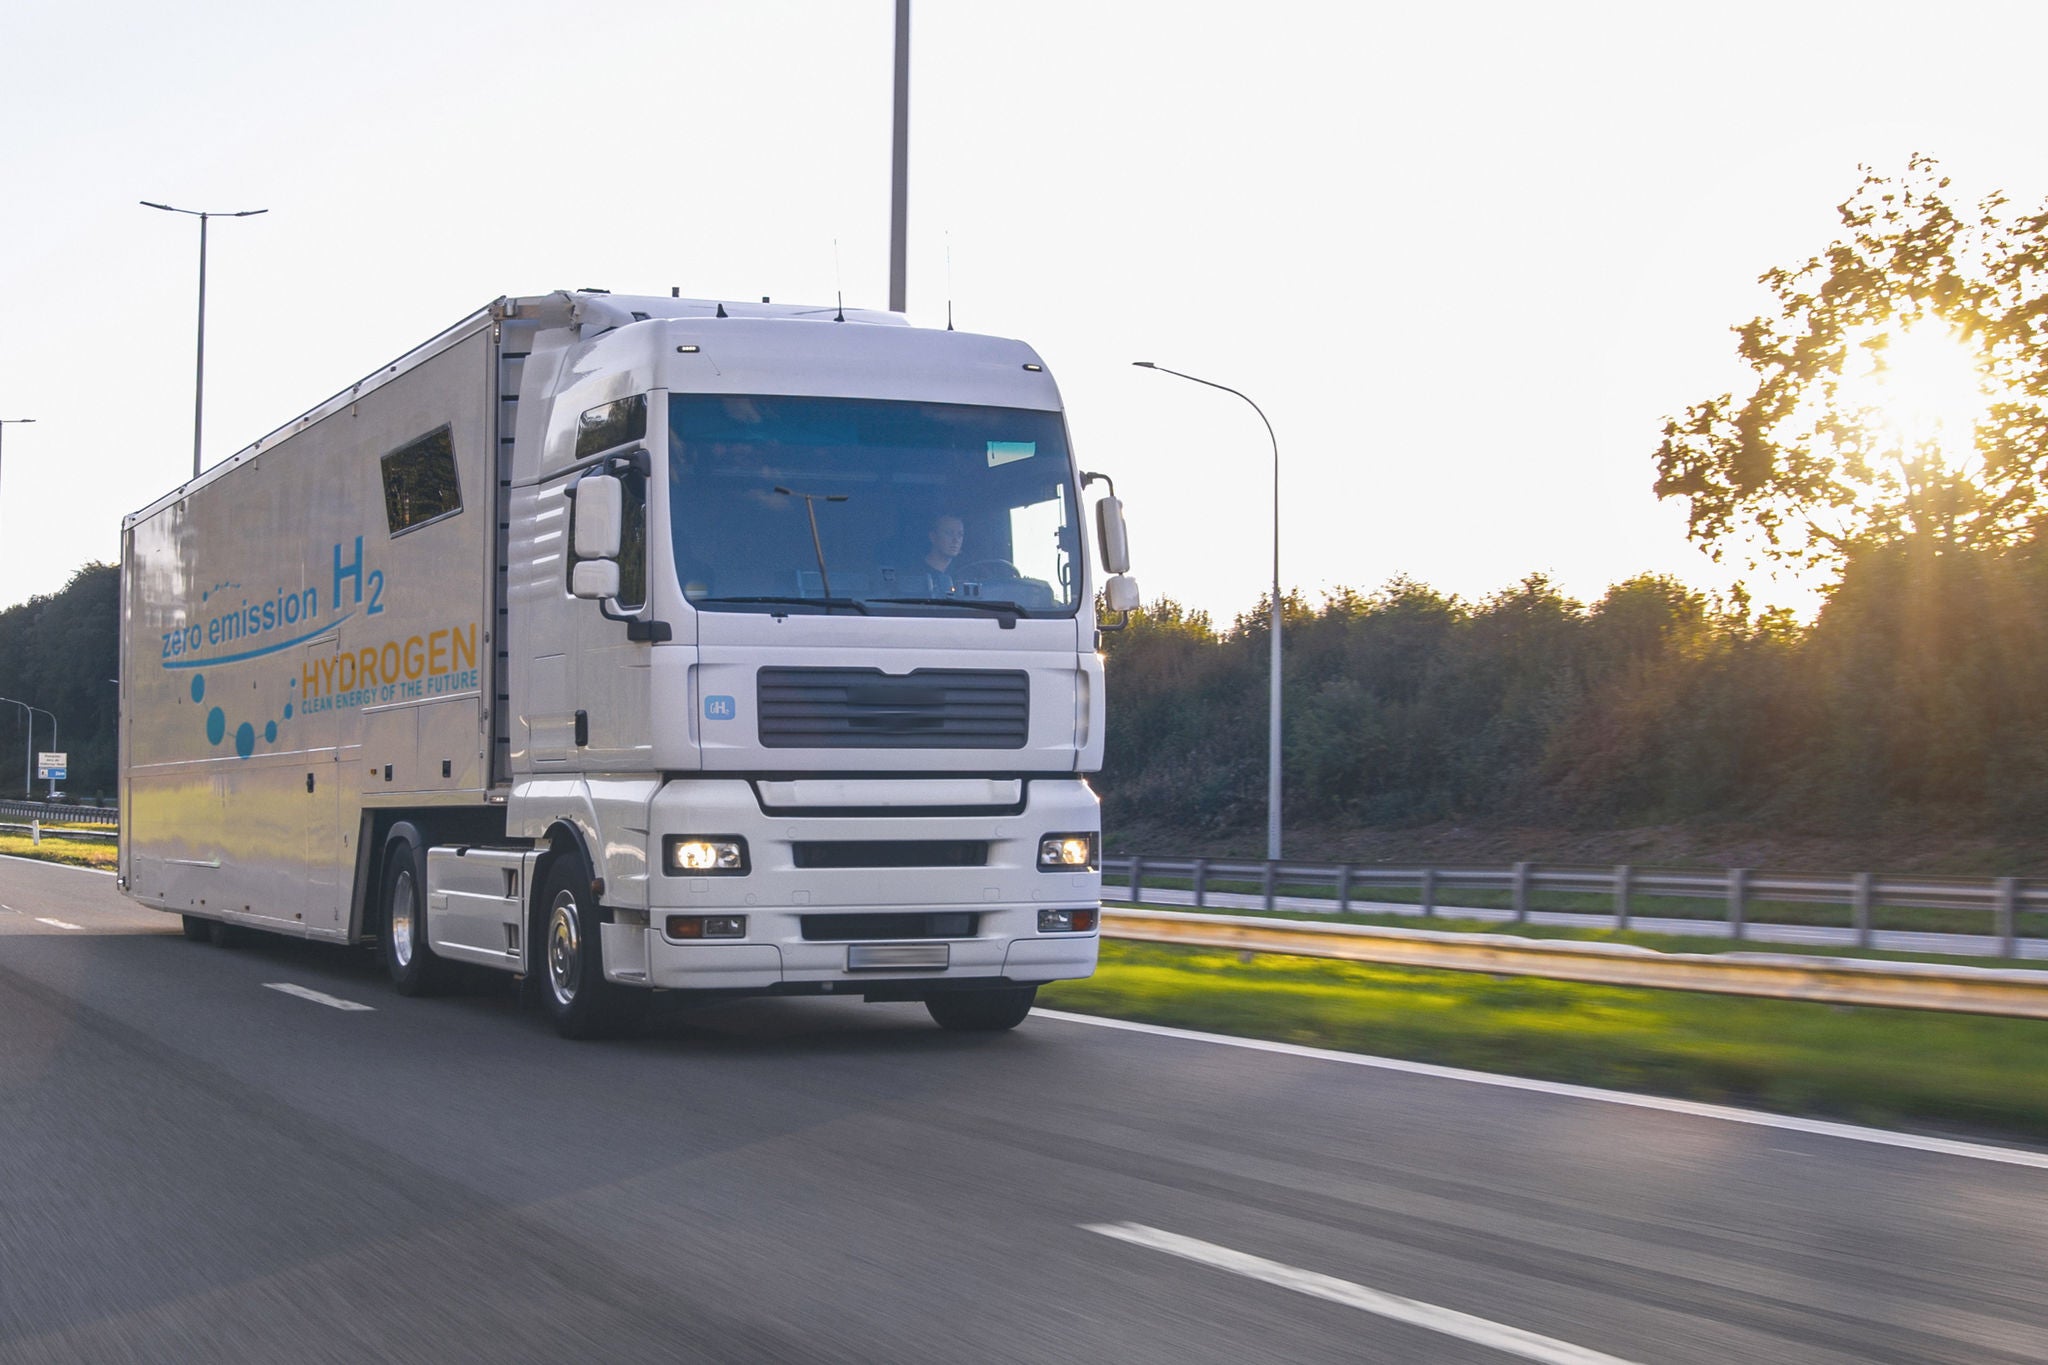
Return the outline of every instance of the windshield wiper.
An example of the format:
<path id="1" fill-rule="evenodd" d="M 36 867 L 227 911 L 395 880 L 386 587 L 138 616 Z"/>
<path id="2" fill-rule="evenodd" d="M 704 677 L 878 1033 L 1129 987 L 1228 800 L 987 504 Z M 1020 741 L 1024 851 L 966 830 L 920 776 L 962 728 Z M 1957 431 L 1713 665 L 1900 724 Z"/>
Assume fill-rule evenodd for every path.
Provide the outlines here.
<path id="1" fill-rule="evenodd" d="M 822 597 L 767 595 L 727 596 L 692 598 L 694 604 L 770 604 L 823 607 L 828 609 L 838 607 L 849 607 L 863 614 L 869 614 L 865 602 L 858 599 L 845 597 Z"/>
<path id="2" fill-rule="evenodd" d="M 1006 614 L 1003 624 L 1007 629 L 1026 614 L 1026 609 L 1016 602 L 1000 599 L 965 598 L 950 596 L 924 596 L 920 597 L 869 597 L 868 601 L 880 603 L 946 606 Z"/>

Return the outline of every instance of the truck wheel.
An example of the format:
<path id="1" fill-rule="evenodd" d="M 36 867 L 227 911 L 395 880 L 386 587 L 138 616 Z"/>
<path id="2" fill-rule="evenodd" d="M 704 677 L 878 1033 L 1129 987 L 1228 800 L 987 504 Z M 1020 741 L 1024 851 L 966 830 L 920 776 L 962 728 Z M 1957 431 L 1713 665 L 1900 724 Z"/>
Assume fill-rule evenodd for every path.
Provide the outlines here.
<path id="1" fill-rule="evenodd" d="M 381 955 L 397 992 L 408 997 L 434 994 L 445 982 L 447 964 L 432 953 L 427 932 L 424 863 L 420 845 L 402 837 L 391 844 L 385 857 L 380 901 L 383 911 L 380 938 Z"/>
<path id="2" fill-rule="evenodd" d="M 211 923 L 204 918 L 191 915 L 182 915 L 181 920 L 183 936 L 189 940 L 197 942 L 208 941 L 211 936 Z"/>
<path id="3" fill-rule="evenodd" d="M 221 948 L 232 948 L 240 945 L 240 936 L 235 927 L 222 920 L 206 921 L 206 935 L 214 946 Z"/>
<path id="4" fill-rule="evenodd" d="M 1024 986 L 938 992 L 926 999 L 926 1007 L 932 1018 L 941 1028 L 954 1031 L 999 1031 L 1014 1028 L 1027 1017 L 1035 999 L 1037 986 Z"/>
<path id="5" fill-rule="evenodd" d="M 574 1040 L 606 1037 L 620 1026 L 626 1014 L 620 988 L 604 979 L 600 921 L 591 891 L 591 877 L 578 854 L 570 853 L 554 857 L 542 887 L 538 933 L 540 996 L 560 1035 Z"/>

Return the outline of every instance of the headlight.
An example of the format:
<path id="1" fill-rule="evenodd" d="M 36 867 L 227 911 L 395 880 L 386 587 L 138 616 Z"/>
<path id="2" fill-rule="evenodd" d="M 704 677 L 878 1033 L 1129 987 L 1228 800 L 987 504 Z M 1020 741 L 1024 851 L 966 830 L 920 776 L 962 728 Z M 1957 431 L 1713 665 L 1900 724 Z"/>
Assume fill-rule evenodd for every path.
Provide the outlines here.
<path id="1" fill-rule="evenodd" d="M 1092 908 L 1079 909 L 1042 909 L 1038 911 L 1038 928 L 1040 933 L 1062 933 L 1093 932 L 1097 926 L 1097 911 Z"/>
<path id="2" fill-rule="evenodd" d="M 1043 836 L 1040 842 L 1037 862 L 1041 871 L 1094 870 L 1098 867 L 1097 848 L 1097 835 L 1093 832 L 1080 833 L 1056 833 Z"/>
<path id="3" fill-rule="evenodd" d="M 664 835 L 662 864 L 665 873 L 679 876 L 746 875 L 750 870 L 746 841 L 738 836 L 700 836 Z"/>

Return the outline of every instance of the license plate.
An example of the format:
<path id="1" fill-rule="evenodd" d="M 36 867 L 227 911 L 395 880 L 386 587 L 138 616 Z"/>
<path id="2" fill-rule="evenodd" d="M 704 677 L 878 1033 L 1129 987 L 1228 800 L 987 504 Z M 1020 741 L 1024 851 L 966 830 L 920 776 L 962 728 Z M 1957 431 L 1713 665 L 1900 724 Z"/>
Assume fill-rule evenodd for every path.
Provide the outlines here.
<path id="1" fill-rule="evenodd" d="M 850 944 L 847 951 L 847 971 L 946 969 L 949 964 L 950 945 L 945 943 L 922 944 Z"/>

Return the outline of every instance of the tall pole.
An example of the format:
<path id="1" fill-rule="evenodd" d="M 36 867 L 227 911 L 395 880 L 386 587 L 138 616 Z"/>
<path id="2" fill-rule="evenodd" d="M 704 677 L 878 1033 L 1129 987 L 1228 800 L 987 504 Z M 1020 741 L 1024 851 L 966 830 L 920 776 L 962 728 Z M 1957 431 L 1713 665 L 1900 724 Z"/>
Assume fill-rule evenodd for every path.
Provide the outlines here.
<path id="1" fill-rule="evenodd" d="M 4 426 L 12 424 L 33 424 L 37 419 L 30 418 L 28 419 L 0 419 L 0 437 L 4 437 Z"/>
<path id="2" fill-rule="evenodd" d="M 909 83 L 910 0 L 896 0 L 896 20 L 892 164 L 889 310 L 904 313 L 907 303 L 907 187 Z"/>
<path id="3" fill-rule="evenodd" d="M 23 794 L 25 800 L 32 798 L 33 764 L 33 737 L 32 728 L 33 720 L 31 710 L 27 704 L 11 698 L 0 697 L 0 701 L 20 707 L 24 713 L 24 722 L 28 730 L 28 742 L 25 748 L 25 761 Z"/>
<path id="4" fill-rule="evenodd" d="M 58 746 L 56 717 L 53 712 L 40 708 L 29 706 L 28 710 L 31 714 L 31 733 L 30 748 L 33 752 L 32 715 L 39 713 L 49 718 L 51 726 L 51 752 L 57 751 Z M 49 796 L 53 801 L 56 791 L 56 779 L 53 775 L 49 780 Z"/>
<path id="5" fill-rule="evenodd" d="M 195 406 L 193 448 L 193 478 L 197 478 L 201 471 L 201 448 L 203 424 L 203 399 L 207 246 L 207 224 L 210 216 L 247 217 L 268 213 L 267 209 L 215 213 L 179 208 L 150 201 L 139 201 L 142 205 L 163 211 L 186 214 L 200 219 L 197 339 L 195 349 Z"/>
<path id="6" fill-rule="evenodd" d="M 1234 388 L 1148 362 L 1133 362 L 1136 366 L 1162 372 L 1235 395 L 1251 406 L 1267 429 L 1273 453 L 1272 552 L 1272 578 L 1270 604 L 1270 671 L 1267 860 L 1276 862 L 1281 857 L 1282 835 L 1281 804 L 1282 770 L 1282 647 L 1283 606 L 1280 585 L 1280 463 L 1277 439 L 1265 414 L 1251 398 Z"/>
<path id="7" fill-rule="evenodd" d="M 203 423 L 203 393 L 206 287 L 207 231 L 209 214 L 200 213 L 197 333 L 195 348 L 195 404 L 193 450 L 193 479 L 198 479 L 201 469 L 201 442 Z"/>

